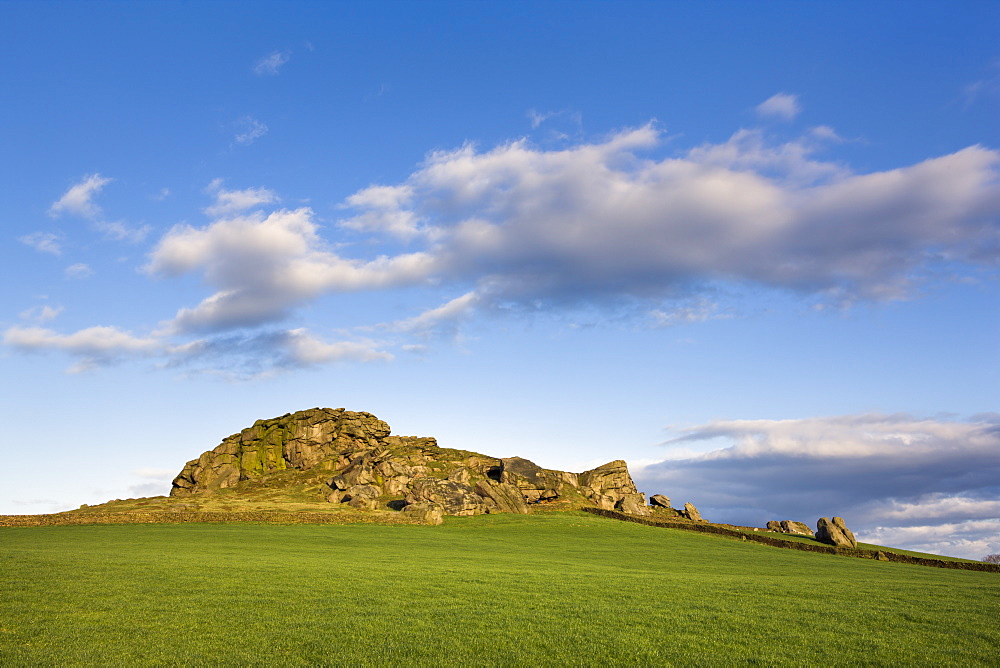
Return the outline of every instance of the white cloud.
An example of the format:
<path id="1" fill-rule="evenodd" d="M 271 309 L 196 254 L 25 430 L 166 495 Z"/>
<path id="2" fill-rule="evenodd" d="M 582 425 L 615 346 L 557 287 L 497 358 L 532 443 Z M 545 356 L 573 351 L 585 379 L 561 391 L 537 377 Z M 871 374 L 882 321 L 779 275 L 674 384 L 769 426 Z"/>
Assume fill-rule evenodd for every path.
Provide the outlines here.
<path id="1" fill-rule="evenodd" d="M 48 212 L 50 216 L 57 217 L 65 214 L 69 214 L 91 219 L 97 219 L 101 214 L 101 208 L 92 200 L 112 179 L 103 177 L 96 173 L 86 177 L 80 182 L 70 187 L 62 197 L 50 206 Z"/>
<path id="2" fill-rule="evenodd" d="M 734 446 L 703 455 L 707 459 L 740 459 L 774 455 L 808 456 L 813 458 L 878 457 L 890 452 L 904 452 L 911 459 L 921 456 L 937 457 L 961 443 L 961 451 L 967 453 L 975 449 L 984 453 L 1000 446 L 1000 431 L 989 424 L 953 422 L 914 418 L 904 415 L 863 414 L 855 415 L 784 420 L 750 420 L 718 421 L 687 429 L 683 435 L 667 441 L 665 445 L 703 441 L 722 437 L 733 440 Z"/>
<path id="3" fill-rule="evenodd" d="M 3 331 L 2 343 L 18 351 L 33 353 L 56 351 L 64 353 L 77 360 L 67 371 L 77 373 L 136 359 L 158 360 L 160 366 L 170 368 L 187 368 L 229 379 L 244 380 L 272 376 L 283 371 L 324 365 L 340 362 L 374 362 L 391 360 L 393 356 L 380 348 L 379 342 L 367 339 L 327 342 L 303 329 L 264 331 L 246 334 L 215 336 L 177 344 L 161 334 L 139 336 L 115 327 L 101 326 L 87 328 L 67 335 L 39 326 L 12 326 Z M 22 313 L 22 317 L 40 322 L 53 318 L 60 310 L 33 309 Z"/>
<path id="4" fill-rule="evenodd" d="M 287 343 L 289 355 L 289 359 L 297 365 L 308 366 L 346 360 L 361 361 L 387 361 L 392 359 L 392 354 L 377 350 L 376 345 L 369 341 L 343 341 L 332 343 L 327 343 L 310 335 L 303 329 L 296 329 L 287 331 Z"/>
<path id="5" fill-rule="evenodd" d="M 278 51 L 276 50 L 256 62 L 253 68 L 253 72 L 258 75 L 277 75 L 283 65 L 290 61 L 291 51 Z"/>
<path id="6" fill-rule="evenodd" d="M 22 319 L 41 323 L 49 321 L 54 319 L 64 310 L 63 307 L 52 307 L 48 305 L 39 305 L 21 312 L 20 316 Z"/>
<path id="7" fill-rule="evenodd" d="M 214 217 L 224 216 L 245 211 L 266 204 L 274 203 L 280 201 L 275 192 L 265 188 L 249 188 L 242 190 L 225 190 L 222 186 L 222 179 L 214 179 L 206 190 L 215 196 L 216 200 L 214 204 L 204 209 L 205 214 Z"/>
<path id="8" fill-rule="evenodd" d="M 451 300 L 440 306 L 428 310 L 415 317 L 390 324 L 389 328 L 394 330 L 422 334 L 449 332 L 453 334 L 456 332 L 458 323 L 471 317 L 481 299 L 480 295 L 473 291 Z"/>
<path id="9" fill-rule="evenodd" d="M 40 252 L 43 252 L 58 256 L 62 254 L 61 237 L 53 233 L 43 232 L 37 232 L 20 237 L 18 240 Z"/>
<path id="10" fill-rule="evenodd" d="M 84 279 L 94 275 L 93 269 L 88 265 L 84 263 L 77 263 L 67 267 L 64 271 L 66 278 L 77 280 Z"/>
<path id="11" fill-rule="evenodd" d="M 285 318 L 292 309 L 325 293 L 380 289 L 423 281 L 431 272 L 432 258 L 420 252 L 364 261 L 345 259 L 328 250 L 320 238 L 311 209 L 304 208 L 293 211 L 281 210 L 267 215 L 256 213 L 219 220 L 203 228 L 177 226 L 163 238 L 152 254 L 148 269 L 151 273 L 172 276 L 192 271 L 202 271 L 207 282 L 219 290 L 196 307 L 182 309 L 172 322 L 165 324 L 165 331 L 207 331 L 256 326 Z"/>
<path id="12" fill-rule="evenodd" d="M 406 208 L 413 196 L 412 186 L 402 185 L 400 186 L 371 186 L 348 197 L 342 208 L 352 208 L 364 210 L 360 215 L 341 221 L 341 226 L 358 231 L 372 233 L 387 233 L 402 239 L 411 239 L 427 231 L 420 228 L 421 219 L 411 210 Z"/>
<path id="13" fill-rule="evenodd" d="M 440 278 L 475 282 L 483 298 L 525 304 L 681 296 L 713 283 L 749 283 L 790 290 L 834 301 L 901 299 L 909 296 L 916 274 L 930 262 L 946 258 L 957 263 L 996 262 L 1000 256 L 1000 190 L 996 176 L 1000 153 L 976 147 L 887 172 L 855 175 L 842 165 L 820 161 L 812 157 L 832 131 L 813 132 L 797 141 L 771 146 L 759 131 L 740 131 L 724 144 L 700 146 L 681 157 L 645 160 L 636 153 L 658 146 L 659 132 L 648 126 L 614 135 L 603 142 L 554 151 L 539 150 L 520 140 L 480 154 L 472 145 L 434 153 L 402 184 L 364 189 L 348 200 L 360 213 L 344 223 L 351 229 L 412 239 L 419 230 L 437 259 Z"/>
<path id="14" fill-rule="evenodd" d="M 13 326 L 3 332 L 3 344 L 27 352 L 40 352 L 50 350 L 58 350 L 66 352 L 78 358 L 78 363 L 69 369 L 72 374 L 112 363 L 125 356 L 161 354 L 165 349 L 165 344 L 158 339 L 137 337 L 116 327 L 104 326 L 90 327 L 68 335 L 60 334 L 52 330 L 39 327 L 27 327 Z"/>
<path id="15" fill-rule="evenodd" d="M 655 309 L 649 312 L 654 322 L 654 327 L 668 327 L 686 324 L 705 322 L 709 320 L 731 318 L 730 314 L 719 311 L 719 305 L 705 298 L 697 298 L 686 304 L 678 304 L 673 308 L 667 310 L 661 309 Z"/>
<path id="16" fill-rule="evenodd" d="M 797 95 L 784 93 L 777 93 L 757 106 L 756 111 L 762 117 L 769 117 L 787 121 L 791 121 L 800 113 L 801 109 Z"/>
<path id="17" fill-rule="evenodd" d="M 152 228 L 147 225 L 136 227 L 131 226 L 121 221 L 98 221 L 94 224 L 98 230 L 102 232 L 105 236 L 118 241 L 124 241 L 130 243 L 140 243 L 145 240 Z"/>
<path id="18" fill-rule="evenodd" d="M 833 129 L 819 125 L 795 140 L 775 143 L 759 130 L 740 130 L 726 141 L 654 158 L 646 155 L 662 148 L 662 135 L 652 124 L 612 134 L 600 141 L 547 150 L 520 139 L 483 152 L 471 144 L 432 153 L 401 183 L 370 185 L 345 198 L 338 245 L 331 244 L 310 208 L 269 210 L 280 198 L 266 187 L 226 190 L 218 179 L 207 188 L 215 201 L 204 210 L 213 220 L 204 226 L 177 225 L 162 237 L 150 255 L 147 271 L 160 277 L 199 274 L 211 290 L 198 303 L 182 308 L 154 334 L 165 337 L 243 330 L 240 346 L 280 344 L 260 332 L 322 297 L 340 293 L 432 285 L 445 305 L 424 305 L 422 315 L 381 326 L 381 330 L 414 335 L 452 329 L 473 314 L 592 307 L 645 314 L 653 325 L 689 324 L 729 315 L 710 298 L 729 288 L 765 288 L 794 292 L 821 305 L 911 298 L 931 271 L 959 278 L 1000 261 L 1000 152 L 977 146 L 896 169 L 863 174 L 817 156 L 828 142 L 842 141 Z M 80 211 L 104 181 L 95 175 L 71 199 Z M 287 333 L 281 344 L 285 361 L 293 359 Z M 55 239 L 36 237 L 36 244 L 57 243 Z"/>
<path id="19" fill-rule="evenodd" d="M 893 171 L 856 175 L 843 166 L 819 161 L 811 155 L 836 133 L 825 130 L 785 144 L 770 145 L 760 132 L 741 131 L 722 144 L 696 147 L 683 156 L 658 160 L 641 159 L 637 152 L 657 147 L 660 135 L 651 125 L 610 136 L 603 142 L 547 152 L 520 140 L 481 154 L 472 145 L 433 153 L 403 184 L 370 186 L 348 197 L 344 205 L 357 213 L 339 224 L 374 241 L 400 239 L 421 248 L 412 252 L 352 258 L 328 247 L 310 209 L 239 213 L 278 201 L 266 188 L 227 191 L 216 180 L 210 187 L 217 200 L 205 213 L 221 218 L 202 228 L 177 226 L 162 239 L 151 256 L 149 271 L 167 276 L 199 271 L 216 290 L 198 305 L 180 310 L 166 330 L 194 332 L 258 326 L 286 318 L 296 309 L 325 294 L 431 284 L 462 289 L 452 306 L 475 304 L 478 310 L 558 307 L 564 305 L 645 301 L 660 324 L 691 323 L 722 316 L 704 296 L 706 286 L 752 284 L 793 291 L 835 303 L 863 299 L 885 300 L 909 297 L 917 274 L 930 263 L 945 257 L 957 271 L 965 264 L 1000 260 L 1000 227 L 988 221 L 1000 215 L 999 153 L 976 147 Z M 400 325 L 414 327 L 444 314 L 432 308 L 424 315 Z M 664 299 L 676 301 L 675 308 L 662 307 Z"/>
<path id="20" fill-rule="evenodd" d="M 921 552 L 946 555 L 978 560 L 989 554 L 1000 553 L 1000 519 L 993 518 L 948 523 L 898 527 L 890 526 L 881 526 L 859 533 L 858 538 L 862 541 L 881 545 L 898 546 Z"/>
<path id="21" fill-rule="evenodd" d="M 249 145 L 267 133 L 268 129 L 267 125 L 256 119 L 251 116 L 243 116 L 234 123 L 236 133 L 233 140 L 240 145 Z"/>

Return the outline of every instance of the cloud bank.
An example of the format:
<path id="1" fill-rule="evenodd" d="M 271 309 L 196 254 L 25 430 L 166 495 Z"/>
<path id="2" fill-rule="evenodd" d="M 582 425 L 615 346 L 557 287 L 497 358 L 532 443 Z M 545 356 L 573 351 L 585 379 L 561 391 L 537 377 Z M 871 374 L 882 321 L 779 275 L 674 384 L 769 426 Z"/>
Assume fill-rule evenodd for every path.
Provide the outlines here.
<path id="1" fill-rule="evenodd" d="M 344 198 L 339 221 L 324 221 L 311 208 L 281 208 L 278 194 L 264 186 L 229 190 L 218 179 L 209 185 L 208 223 L 176 225 L 162 236 L 149 253 L 146 274 L 165 281 L 192 274 L 210 290 L 200 302 L 180 308 L 149 335 L 170 349 L 193 343 L 192 337 L 228 336 L 235 341 L 276 341 L 275 359 L 286 359 L 283 346 L 294 329 L 283 325 L 319 300 L 349 293 L 425 289 L 445 299 L 421 305 L 394 321 L 368 323 L 397 338 L 389 345 L 405 348 L 405 336 L 454 329 L 477 314 L 530 312 L 582 308 L 637 311 L 657 327 L 726 317 L 709 298 L 720 289 L 751 287 L 794 293 L 811 302 L 837 305 L 913 298 L 929 277 L 961 276 L 997 266 L 1000 253 L 1000 152 L 979 145 L 882 172 L 856 173 L 845 165 L 817 157 L 840 139 L 832 128 L 817 126 L 791 141 L 774 142 L 760 129 L 741 129 L 726 141 L 658 156 L 669 149 L 661 131 L 651 124 L 559 149 L 542 148 L 520 139 L 484 151 L 471 144 L 430 154 L 403 182 L 369 186 Z M 95 174 L 72 187 L 50 210 L 99 216 L 93 197 L 110 180 Z M 793 117 L 798 108 L 795 96 L 778 94 L 760 106 L 760 113 Z M 52 253 L 57 240 L 39 235 L 22 241 Z"/>
<path id="2" fill-rule="evenodd" d="M 771 519 L 793 519 L 813 525 L 820 516 L 842 515 L 861 539 L 925 551 L 975 558 L 1000 549 L 1000 415 L 983 415 L 966 421 L 919 418 L 907 415 L 868 414 L 786 420 L 753 420 L 719 421 L 689 428 L 665 443 L 673 457 L 637 469 L 635 477 L 645 491 L 665 493 L 679 503 L 691 500 L 709 519 L 759 526 Z M 692 444 L 726 442 L 727 446 L 692 455 Z"/>

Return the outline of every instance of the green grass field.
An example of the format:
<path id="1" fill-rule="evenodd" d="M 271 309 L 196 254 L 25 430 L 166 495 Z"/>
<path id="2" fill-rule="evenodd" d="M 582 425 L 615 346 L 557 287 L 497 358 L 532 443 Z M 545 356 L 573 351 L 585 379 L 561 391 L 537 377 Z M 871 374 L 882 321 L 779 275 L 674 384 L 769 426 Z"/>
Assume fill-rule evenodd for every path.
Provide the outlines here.
<path id="1" fill-rule="evenodd" d="M 685 532 L 618 522 L 579 513 L 547 513 L 529 516 L 495 515 L 447 519 L 443 526 L 201 524 L 0 528 L 0 665 L 552 665 L 998 665 L 1000 575 L 928 568 L 792 551 Z"/>

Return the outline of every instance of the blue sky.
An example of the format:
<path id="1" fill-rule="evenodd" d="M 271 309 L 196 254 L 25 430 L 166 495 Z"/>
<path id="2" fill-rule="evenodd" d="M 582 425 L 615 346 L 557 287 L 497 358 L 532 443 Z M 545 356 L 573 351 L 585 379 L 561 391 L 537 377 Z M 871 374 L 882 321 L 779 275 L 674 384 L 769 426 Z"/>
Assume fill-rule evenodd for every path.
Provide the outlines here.
<path id="1" fill-rule="evenodd" d="M 738 523 L 842 515 L 862 538 L 973 558 L 1000 551 L 1000 284 L 1000 81 L 999 14 L 994 3 L 655 3 L 651 2 L 101 3 L 0 2 L 0 160 L 3 291 L 0 295 L 0 362 L 6 430 L 0 513 L 50 512 L 117 498 L 165 493 L 183 463 L 258 419 L 319 405 L 373 412 L 402 434 L 438 436 L 440 443 L 572 471 L 626 458 L 642 490 L 695 503 L 709 519 Z"/>

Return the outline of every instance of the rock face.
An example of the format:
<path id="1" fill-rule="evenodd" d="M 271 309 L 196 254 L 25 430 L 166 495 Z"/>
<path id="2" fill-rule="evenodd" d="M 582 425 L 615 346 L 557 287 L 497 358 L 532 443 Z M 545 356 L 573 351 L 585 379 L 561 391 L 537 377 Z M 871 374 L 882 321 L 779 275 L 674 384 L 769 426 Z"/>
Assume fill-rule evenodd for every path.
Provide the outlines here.
<path id="1" fill-rule="evenodd" d="M 813 537 L 814 533 L 810 527 L 804 523 L 787 520 L 782 521 L 769 521 L 765 527 L 771 531 L 789 534 L 803 535 Z"/>
<path id="2" fill-rule="evenodd" d="M 817 530 L 814 538 L 820 541 L 838 547 L 857 547 L 857 542 L 853 534 L 846 526 L 843 519 L 839 517 L 835 517 L 831 520 L 825 517 L 818 519 Z"/>
<path id="3" fill-rule="evenodd" d="M 468 451 L 440 448 L 434 438 L 392 436 L 388 425 L 369 413 L 323 408 L 316 408 L 262 421 L 223 440 L 216 448 L 187 463 L 174 480 L 170 496 L 209 494 L 285 472 L 307 472 L 325 485 L 327 501 L 361 509 L 400 508 L 433 524 L 442 515 L 472 515 L 484 513 L 527 513 L 530 505 L 555 501 L 574 501 L 636 514 L 650 513 L 643 496 L 636 488 L 624 461 L 617 460 L 581 474 L 545 469 L 519 457 L 499 459 Z"/>

